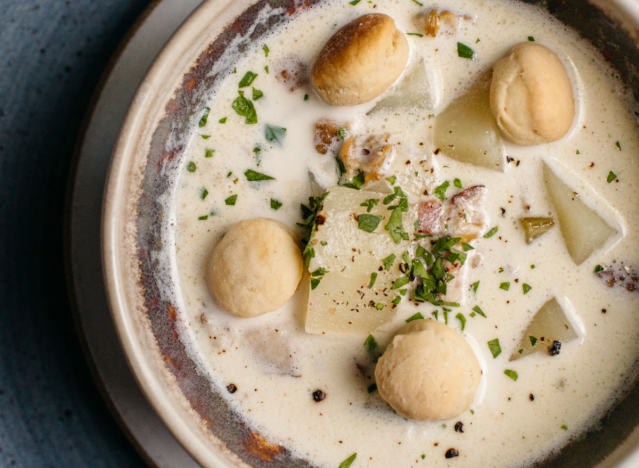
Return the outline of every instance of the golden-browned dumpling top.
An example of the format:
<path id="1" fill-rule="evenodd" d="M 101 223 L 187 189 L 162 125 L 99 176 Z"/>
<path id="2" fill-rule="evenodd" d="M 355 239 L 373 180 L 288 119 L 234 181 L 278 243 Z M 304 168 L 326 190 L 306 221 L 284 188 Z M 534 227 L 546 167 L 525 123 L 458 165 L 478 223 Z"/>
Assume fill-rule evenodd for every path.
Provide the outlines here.
<path id="1" fill-rule="evenodd" d="M 210 260 L 209 269 L 209 282 L 216 299 L 223 308 L 236 316 L 245 318 L 258 316 L 278 309 L 294 294 L 301 279 L 303 271 L 303 260 L 299 249 L 286 226 L 276 221 L 268 219 L 251 219 L 238 222 L 227 233 L 215 249 Z"/>
<path id="2" fill-rule="evenodd" d="M 443 420 L 456 417 L 467 409 L 474 400 L 481 378 L 481 368 L 469 344 L 456 332 L 445 325 L 432 320 L 415 320 L 401 328 L 379 361 L 375 371 L 377 387 L 381 397 L 392 406 L 399 415 L 411 420 Z"/>
<path id="3" fill-rule="evenodd" d="M 403 33 L 397 29 L 392 18 L 383 14 L 369 14 L 360 17 L 340 29 L 327 43 L 318 55 L 311 72 L 313 84 L 328 103 L 340 106 L 358 105 L 372 100 L 389 88 L 402 73 L 408 60 L 408 43 Z"/>
<path id="4" fill-rule="evenodd" d="M 572 87 L 565 69 L 554 52 L 545 47 L 533 42 L 526 42 L 515 45 L 511 54 L 499 61 L 494 68 L 490 94 L 490 107 L 498 125 L 507 139 L 516 144 L 524 146 L 540 144 L 555 141 L 563 137 L 571 127 L 574 116 L 574 101 Z"/>

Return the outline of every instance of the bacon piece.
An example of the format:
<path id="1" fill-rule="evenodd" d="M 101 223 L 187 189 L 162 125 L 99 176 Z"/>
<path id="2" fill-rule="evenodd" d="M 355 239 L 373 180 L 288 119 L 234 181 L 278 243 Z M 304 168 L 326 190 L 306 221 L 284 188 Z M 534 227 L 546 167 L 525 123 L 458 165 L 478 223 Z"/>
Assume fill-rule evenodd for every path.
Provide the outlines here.
<path id="1" fill-rule="evenodd" d="M 461 237 L 463 242 L 467 243 L 479 236 L 486 226 L 487 222 L 483 207 L 484 199 L 486 192 L 486 187 L 483 185 L 475 185 L 464 190 L 452 197 L 451 202 L 453 208 L 451 214 L 452 233 L 457 237 Z"/>

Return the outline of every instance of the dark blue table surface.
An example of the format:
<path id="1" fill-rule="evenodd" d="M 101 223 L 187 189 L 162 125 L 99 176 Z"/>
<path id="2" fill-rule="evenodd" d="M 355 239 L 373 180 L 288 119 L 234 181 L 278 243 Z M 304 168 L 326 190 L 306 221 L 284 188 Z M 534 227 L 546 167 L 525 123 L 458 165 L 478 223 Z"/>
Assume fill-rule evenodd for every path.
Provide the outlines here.
<path id="1" fill-rule="evenodd" d="M 64 221 L 65 195 L 75 142 L 94 90 L 110 58 L 127 31 L 148 4 L 150 0 L 0 0 L 0 465 L 30 468 L 49 467 L 140 467 L 145 465 L 119 429 L 94 384 L 76 334 L 67 289 L 64 262 Z"/>

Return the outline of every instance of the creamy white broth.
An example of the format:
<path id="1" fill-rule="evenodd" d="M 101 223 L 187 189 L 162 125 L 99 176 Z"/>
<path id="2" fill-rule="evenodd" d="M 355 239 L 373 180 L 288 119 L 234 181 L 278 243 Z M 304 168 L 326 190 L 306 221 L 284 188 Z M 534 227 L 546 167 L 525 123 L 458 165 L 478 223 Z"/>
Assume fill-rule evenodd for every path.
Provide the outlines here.
<path id="1" fill-rule="evenodd" d="M 294 91 L 275 77 L 287 63 L 311 63 L 328 38 L 341 26 L 364 13 L 389 13 L 403 32 L 416 32 L 411 17 L 427 9 L 407 0 L 368 3 L 364 0 L 355 6 L 335 1 L 298 16 L 283 29 L 264 40 L 270 51 L 267 58 L 259 43 L 247 54 L 211 97 L 208 123 L 194 131 L 176 197 L 175 264 L 182 294 L 180 310 L 184 333 L 201 368 L 234 406 L 262 434 L 322 466 L 335 466 L 356 451 L 356 466 L 491 466 L 521 466 L 552 453 L 588 427 L 610 406 L 630 375 L 639 352 L 637 294 L 607 286 L 593 274 L 594 265 L 618 261 L 639 266 L 639 226 L 635 202 L 639 185 L 637 127 L 619 81 L 589 44 L 539 10 L 505 1 L 461 1 L 439 6 L 474 17 L 455 36 L 443 34 L 436 38 L 408 36 L 411 52 L 409 67 L 423 57 L 431 76 L 434 109 L 367 116 L 374 102 L 350 108 L 334 107 L 322 102 L 309 84 Z M 323 118 L 352 122 L 359 129 L 390 132 L 412 162 L 425 160 L 435 169 L 429 184 L 459 178 L 465 187 L 480 183 L 488 187 L 485 207 L 490 226 L 499 225 L 498 235 L 474 243 L 483 263 L 467 272 L 468 283 L 481 282 L 476 294 L 469 292 L 459 310 L 468 320 L 463 333 L 453 311 L 447 322 L 471 343 L 483 368 L 482 386 L 470 410 L 454 420 L 439 422 L 410 422 L 396 415 L 368 386 L 373 382 L 371 368 L 362 374 L 355 365 L 369 362 L 363 344 L 366 334 L 312 335 L 303 331 L 307 294 L 303 287 L 281 310 L 253 319 L 237 319 L 217 306 L 207 284 L 207 265 L 213 248 L 228 229 L 239 220 L 257 217 L 274 218 L 293 228 L 300 220 L 299 207 L 312 193 L 309 170 L 323 187 L 334 184 L 338 178 L 333 154 L 317 154 L 314 145 L 314 123 Z M 557 142 L 531 147 L 505 146 L 512 159 L 503 173 L 459 163 L 441 154 L 433 157 L 432 118 L 469 87 L 476 77 L 528 36 L 556 52 L 569 72 L 577 101 L 577 116 L 569 134 Z M 518 218 L 554 213 L 541 177 L 543 160 L 620 234 L 578 267 L 570 259 L 558 226 L 527 246 Z M 553 295 L 567 311 L 581 338 L 565 344 L 557 358 L 541 353 L 508 363 L 534 313 Z M 259 124 L 249 125 L 231 109 L 241 79 L 249 69 L 259 75 L 251 85 L 265 94 L 255 103 Z M 428 318 L 441 307 L 402 301 L 392 323 L 373 333 L 383 349 L 406 319 L 418 311 Z M 262 329 L 269 339 L 290 348 L 290 358 L 279 361 L 279 369 L 251 348 L 246 337 Z M 264 139 L 264 124 L 287 128 L 281 145 L 271 145 Z M 248 168 L 276 177 L 276 181 L 247 182 L 243 174 Z M 457 57 L 457 40 L 471 46 L 477 53 L 474 61 Z M 503 353 L 494 360 L 486 343 L 498 337 Z M 310 395 L 319 388 L 327 394 L 326 400 L 316 404 Z M 488 317 L 468 317 L 474 305 L 479 305 Z M 449 461 L 443 455 L 453 446 L 461 456 Z M 517 382 L 503 375 L 506 368 L 518 372 Z M 253 150 L 258 142 L 262 146 L 259 167 Z M 277 212 L 270 207 L 271 197 L 284 204 Z M 612 169 L 620 182 L 607 183 L 606 177 Z M 236 206 L 227 206 L 223 200 L 237 194 Z M 454 432 L 455 422 L 463 421 L 464 433 Z M 232 395 L 224 388 L 232 382 L 239 389 Z M 511 282 L 510 291 L 498 289 L 501 282 Z M 195 162 L 196 172 L 186 171 L 187 162 Z M 523 282 L 533 287 L 527 295 L 522 292 Z M 205 158 L 206 149 L 214 149 L 213 158 Z M 407 191 L 411 204 L 419 199 Z"/>

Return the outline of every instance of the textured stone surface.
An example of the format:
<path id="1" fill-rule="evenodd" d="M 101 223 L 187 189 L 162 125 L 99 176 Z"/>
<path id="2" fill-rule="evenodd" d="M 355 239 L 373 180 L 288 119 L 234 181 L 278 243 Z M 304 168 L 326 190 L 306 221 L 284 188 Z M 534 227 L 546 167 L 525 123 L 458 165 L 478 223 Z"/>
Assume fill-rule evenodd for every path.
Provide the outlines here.
<path id="1" fill-rule="evenodd" d="M 0 465 L 30 468 L 49 467 L 136 467 L 145 465 L 120 431 L 102 400 L 89 372 L 76 335 L 67 293 L 64 265 L 63 244 L 65 192 L 75 141 L 92 94 L 107 63 L 126 32 L 149 2 L 145 0 L 58 1 L 54 0 L 0 0 L 0 161 Z"/>

